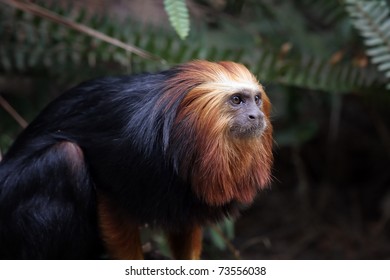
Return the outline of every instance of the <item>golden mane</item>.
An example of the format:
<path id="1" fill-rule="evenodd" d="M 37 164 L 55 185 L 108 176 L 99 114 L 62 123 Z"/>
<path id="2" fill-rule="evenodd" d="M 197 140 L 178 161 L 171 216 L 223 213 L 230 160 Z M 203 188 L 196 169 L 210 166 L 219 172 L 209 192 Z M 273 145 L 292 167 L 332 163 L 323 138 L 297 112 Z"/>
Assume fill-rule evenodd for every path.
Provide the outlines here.
<path id="1" fill-rule="evenodd" d="M 244 204 L 252 202 L 258 190 L 267 185 L 270 180 L 270 173 L 272 161 L 272 128 L 269 118 L 271 105 L 262 87 L 245 66 L 231 62 L 222 62 L 216 63 L 205 61 L 195 61 L 181 66 L 177 75 L 167 81 L 172 90 L 165 95 L 173 101 L 177 100 L 179 94 L 187 93 L 178 107 L 176 116 L 170 137 L 171 145 L 180 144 L 185 146 L 184 151 L 180 158 L 179 171 L 183 178 L 191 181 L 193 191 L 209 205 L 221 205 L 234 200 Z M 231 94 L 246 89 L 256 90 L 261 93 L 263 102 L 262 109 L 266 117 L 266 128 L 260 137 L 247 139 L 232 138 L 229 134 L 229 124 L 232 117 L 226 107 L 227 100 Z"/>

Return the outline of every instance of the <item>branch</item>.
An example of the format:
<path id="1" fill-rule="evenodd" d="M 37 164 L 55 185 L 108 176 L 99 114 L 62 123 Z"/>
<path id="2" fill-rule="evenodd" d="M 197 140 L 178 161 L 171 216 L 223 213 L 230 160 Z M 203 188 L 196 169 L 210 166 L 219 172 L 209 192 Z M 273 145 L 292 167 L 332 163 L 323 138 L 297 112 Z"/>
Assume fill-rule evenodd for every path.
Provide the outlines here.
<path id="1" fill-rule="evenodd" d="M 3 109 L 11 115 L 22 128 L 26 128 L 28 124 L 17 112 L 0 94 L 0 106 L 4 108 Z"/>
<path id="2" fill-rule="evenodd" d="M 65 26 L 98 39 L 125 50 L 147 59 L 159 61 L 159 62 L 164 64 L 167 62 L 165 60 L 155 55 L 131 45 L 125 43 L 115 38 L 109 36 L 85 25 L 75 22 L 46 9 L 35 4 L 26 2 L 22 2 L 15 0 L 0 0 L 0 2 L 29 13 L 33 14 L 37 16 L 42 17 L 54 22 Z"/>

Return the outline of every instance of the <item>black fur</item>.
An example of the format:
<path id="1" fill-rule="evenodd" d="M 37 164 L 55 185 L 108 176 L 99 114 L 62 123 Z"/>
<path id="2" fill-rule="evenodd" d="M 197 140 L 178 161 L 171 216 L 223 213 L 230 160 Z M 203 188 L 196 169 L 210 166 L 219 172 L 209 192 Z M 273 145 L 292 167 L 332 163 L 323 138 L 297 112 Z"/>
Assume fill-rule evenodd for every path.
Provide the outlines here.
<path id="1" fill-rule="evenodd" d="M 165 104 L 156 105 L 167 86 L 166 80 L 176 74 L 176 69 L 159 73 L 97 79 L 82 84 L 70 90 L 55 100 L 21 133 L 0 164 L 0 259 L 37 258 L 45 259 L 84 258 L 95 258 L 99 256 L 101 247 L 97 222 L 96 190 L 110 198 L 130 217 L 142 224 L 146 223 L 175 231 L 189 224 L 216 221 L 227 215 L 235 214 L 238 208 L 233 202 L 219 207 L 206 205 L 193 194 L 190 184 L 179 177 L 173 163 L 178 159 L 167 157 L 165 153 L 169 144 L 169 135 L 180 99 L 166 112 Z M 83 153 L 68 153 L 71 147 L 79 147 Z"/>

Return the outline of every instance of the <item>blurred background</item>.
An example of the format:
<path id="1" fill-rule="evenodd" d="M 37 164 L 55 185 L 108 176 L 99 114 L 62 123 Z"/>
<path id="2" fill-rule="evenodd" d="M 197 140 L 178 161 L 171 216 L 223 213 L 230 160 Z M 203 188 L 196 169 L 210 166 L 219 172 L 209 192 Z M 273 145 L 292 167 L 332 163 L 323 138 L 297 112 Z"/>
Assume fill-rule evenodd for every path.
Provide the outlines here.
<path id="1" fill-rule="evenodd" d="M 157 71 L 194 59 L 231 60 L 245 64 L 264 86 L 273 104 L 272 120 L 275 132 L 273 179 L 271 186 L 260 194 L 252 206 L 244 210 L 241 217 L 236 221 L 228 220 L 205 230 L 204 259 L 390 259 L 390 1 L 326 0 L 279 1 L 275 0 L 72 0 L 42 1 L 0 0 L 0 155 L 5 153 L 17 135 L 50 100 L 81 81 L 101 76 Z M 146 250 L 152 258 L 169 257 L 163 235 L 145 229 L 143 235 Z"/>

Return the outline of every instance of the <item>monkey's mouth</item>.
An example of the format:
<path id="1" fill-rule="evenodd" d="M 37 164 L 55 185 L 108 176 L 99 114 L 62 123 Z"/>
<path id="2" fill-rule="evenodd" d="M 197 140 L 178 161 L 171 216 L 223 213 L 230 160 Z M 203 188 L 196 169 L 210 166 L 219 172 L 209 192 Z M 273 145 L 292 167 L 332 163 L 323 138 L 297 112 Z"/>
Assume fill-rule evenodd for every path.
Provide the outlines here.
<path id="1" fill-rule="evenodd" d="M 232 126 L 230 131 L 233 136 L 239 138 L 251 138 L 260 137 L 266 128 L 267 124 L 264 120 L 258 122 L 250 124 L 242 125 L 236 125 Z"/>

